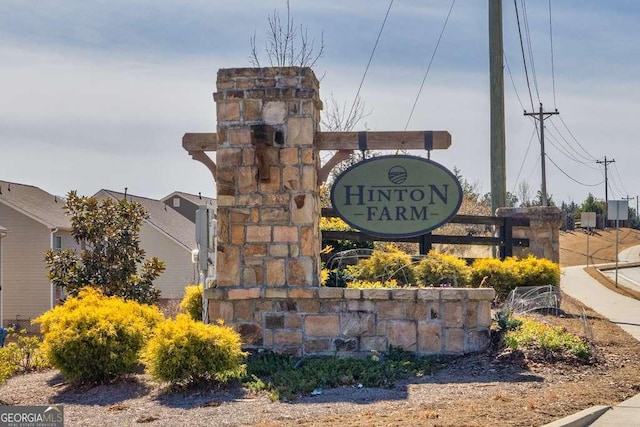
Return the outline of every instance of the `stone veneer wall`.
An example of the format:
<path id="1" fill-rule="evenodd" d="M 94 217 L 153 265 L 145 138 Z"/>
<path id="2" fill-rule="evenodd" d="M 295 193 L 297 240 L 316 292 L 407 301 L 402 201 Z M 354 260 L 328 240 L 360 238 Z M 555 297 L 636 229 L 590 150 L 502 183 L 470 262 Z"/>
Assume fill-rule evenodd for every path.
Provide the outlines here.
<path id="1" fill-rule="evenodd" d="M 514 248 L 513 255 L 520 257 L 525 257 L 530 254 L 536 257 L 548 259 L 556 263 L 560 263 L 560 254 L 559 233 L 562 222 L 562 211 L 556 207 L 530 207 L 528 208 L 500 208 L 496 210 L 496 215 L 500 217 L 529 218 L 530 222 L 530 227 L 514 227 L 513 232 L 513 237 L 519 237 L 528 238 L 530 243 L 529 248 L 522 248 L 518 247 Z"/>
<path id="2" fill-rule="evenodd" d="M 217 191 L 218 248 L 216 264 L 217 287 L 205 290 L 210 321 L 221 319 L 239 331 L 246 346 L 266 348 L 298 355 L 385 351 L 391 345 L 425 354 L 451 353 L 457 354 L 481 350 L 489 344 L 490 308 L 494 293 L 493 289 L 375 289 L 365 290 L 319 287 L 321 238 L 319 229 L 320 209 L 318 178 L 319 154 L 314 145 L 321 107 L 318 81 L 309 68 L 266 68 L 262 69 L 223 69 L 218 72 L 217 91 L 214 95 L 217 106 Z"/>
<path id="3" fill-rule="evenodd" d="M 218 72 L 217 85 L 218 92 L 213 95 L 217 105 L 217 211 L 218 231 L 217 286 L 273 286 L 300 285 L 319 286 L 321 238 L 319 229 L 320 207 L 318 182 L 319 156 L 313 145 L 321 108 L 316 77 L 310 68 L 252 68 L 248 69 L 223 69 Z M 274 141 L 276 132 L 280 132 L 280 141 Z M 261 131 L 255 127 L 266 125 Z"/>
<path id="4" fill-rule="evenodd" d="M 210 319 L 221 319 L 232 325 L 240 332 L 247 347 L 262 347 L 299 356 L 311 354 L 326 355 L 342 352 L 353 354 L 364 354 L 374 351 L 387 351 L 389 344 L 422 354 L 459 354 L 484 350 L 490 342 L 491 304 L 495 294 L 493 289 L 454 289 L 440 288 L 418 289 L 369 289 L 290 287 L 257 287 L 244 289 L 222 288 L 208 290 Z"/>

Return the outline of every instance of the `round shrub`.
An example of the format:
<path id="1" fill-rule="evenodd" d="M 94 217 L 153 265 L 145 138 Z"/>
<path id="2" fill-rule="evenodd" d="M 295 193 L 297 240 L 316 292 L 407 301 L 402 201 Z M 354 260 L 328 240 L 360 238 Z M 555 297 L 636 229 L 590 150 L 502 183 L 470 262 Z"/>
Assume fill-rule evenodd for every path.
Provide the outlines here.
<path id="1" fill-rule="evenodd" d="M 361 280 L 375 282 L 377 281 L 384 282 L 394 279 L 401 285 L 409 285 L 415 282 L 415 274 L 413 269 L 412 260 L 410 255 L 390 245 L 383 250 L 374 250 L 369 258 L 360 260 L 350 271 L 355 278 Z"/>
<path id="2" fill-rule="evenodd" d="M 560 269 L 559 265 L 547 259 L 537 258 L 531 255 L 526 258 L 520 259 L 518 262 L 518 267 L 521 284 L 519 286 L 541 286 L 550 285 L 557 286 L 560 282 Z"/>
<path id="3" fill-rule="evenodd" d="M 202 320 L 203 312 L 203 289 L 202 285 L 191 285 L 185 287 L 185 294 L 179 305 L 180 311 L 190 316 L 193 320 L 200 321 Z"/>
<path id="4" fill-rule="evenodd" d="M 419 283 L 425 286 L 438 286 L 446 284 L 453 286 L 464 287 L 469 285 L 471 280 L 471 270 L 464 260 L 454 256 L 430 251 L 428 255 L 424 258 L 415 266 L 416 276 Z"/>
<path id="5" fill-rule="evenodd" d="M 52 366 L 59 369 L 68 381 L 75 383 L 108 383 L 124 375 L 135 371 L 139 362 L 139 354 L 155 325 L 164 318 L 156 307 L 125 300 L 118 297 L 107 297 L 94 288 L 85 288 L 79 292 L 78 297 L 69 297 L 64 304 L 60 305 L 38 317 L 35 322 L 40 323 L 43 336 L 43 347 Z"/>
<path id="6" fill-rule="evenodd" d="M 224 383 L 233 378 L 238 378 L 245 373 L 245 366 L 243 362 L 245 355 L 242 351 L 240 337 L 232 328 L 222 325 L 211 325 L 195 321 L 183 314 L 178 314 L 175 320 L 168 319 L 158 324 L 154 330 L 154 334 L 147 344 L 142 353 L 142 360 L 146 367 L 149 374 L 159 380 L 169 382 L 175 385 L 182 385 L 215 381 Z"/>

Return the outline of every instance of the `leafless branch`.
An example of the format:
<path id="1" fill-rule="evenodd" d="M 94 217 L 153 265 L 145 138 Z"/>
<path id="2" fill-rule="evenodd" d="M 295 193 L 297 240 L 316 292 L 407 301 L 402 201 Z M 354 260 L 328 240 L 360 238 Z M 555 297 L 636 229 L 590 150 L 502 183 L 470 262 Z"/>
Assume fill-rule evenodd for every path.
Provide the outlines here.
<path id="1" fill-rule="evenodd" d="M 291 13 L 290 2 L 287 0 L 286 5 L 287 10 L 286 23 L 281 18 L 279 13 L 276 9 L 267 17 L 268 27 L 265 37 L 265 51 L 269 65 L 278 67 L 291 66 L 310 67 L 314 66 L 324 52 L 324 40 L 322 32 L 318 46 L 316 39 L 309 36 L 308 28 L 301 26 L 297 28 Z M 249 57 L 250 64 L 259 67 L 261 63 L 256 45 L 256 34 L 250 40 L 251 51 Z"/>

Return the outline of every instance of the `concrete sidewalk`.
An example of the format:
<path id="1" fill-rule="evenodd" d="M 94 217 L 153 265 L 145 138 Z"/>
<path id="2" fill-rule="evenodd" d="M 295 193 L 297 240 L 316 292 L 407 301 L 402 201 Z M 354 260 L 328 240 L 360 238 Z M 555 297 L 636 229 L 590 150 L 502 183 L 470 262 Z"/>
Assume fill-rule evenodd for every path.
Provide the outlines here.
<path id="1" fill-rule="evenodd" d="M 561 289 L 568 295 L 573 297 L 619 326 L 640 342 L 640 301 L 620 295 L 608 289 L 584 271 L 584 266 L 563 268 L 561 279 Z M 607 407 L 599 407 L 589 408 L 582 412 L 547 425 L 548 427 L 567 426 L 579 427 L 584 426 L 640 426 L 640 395 L 637 395 L 607 410 Z M 624 262 L 640 262 L 640 247 L 635 247 L 620 253 L 619 258 L 622 267 Z"/>

